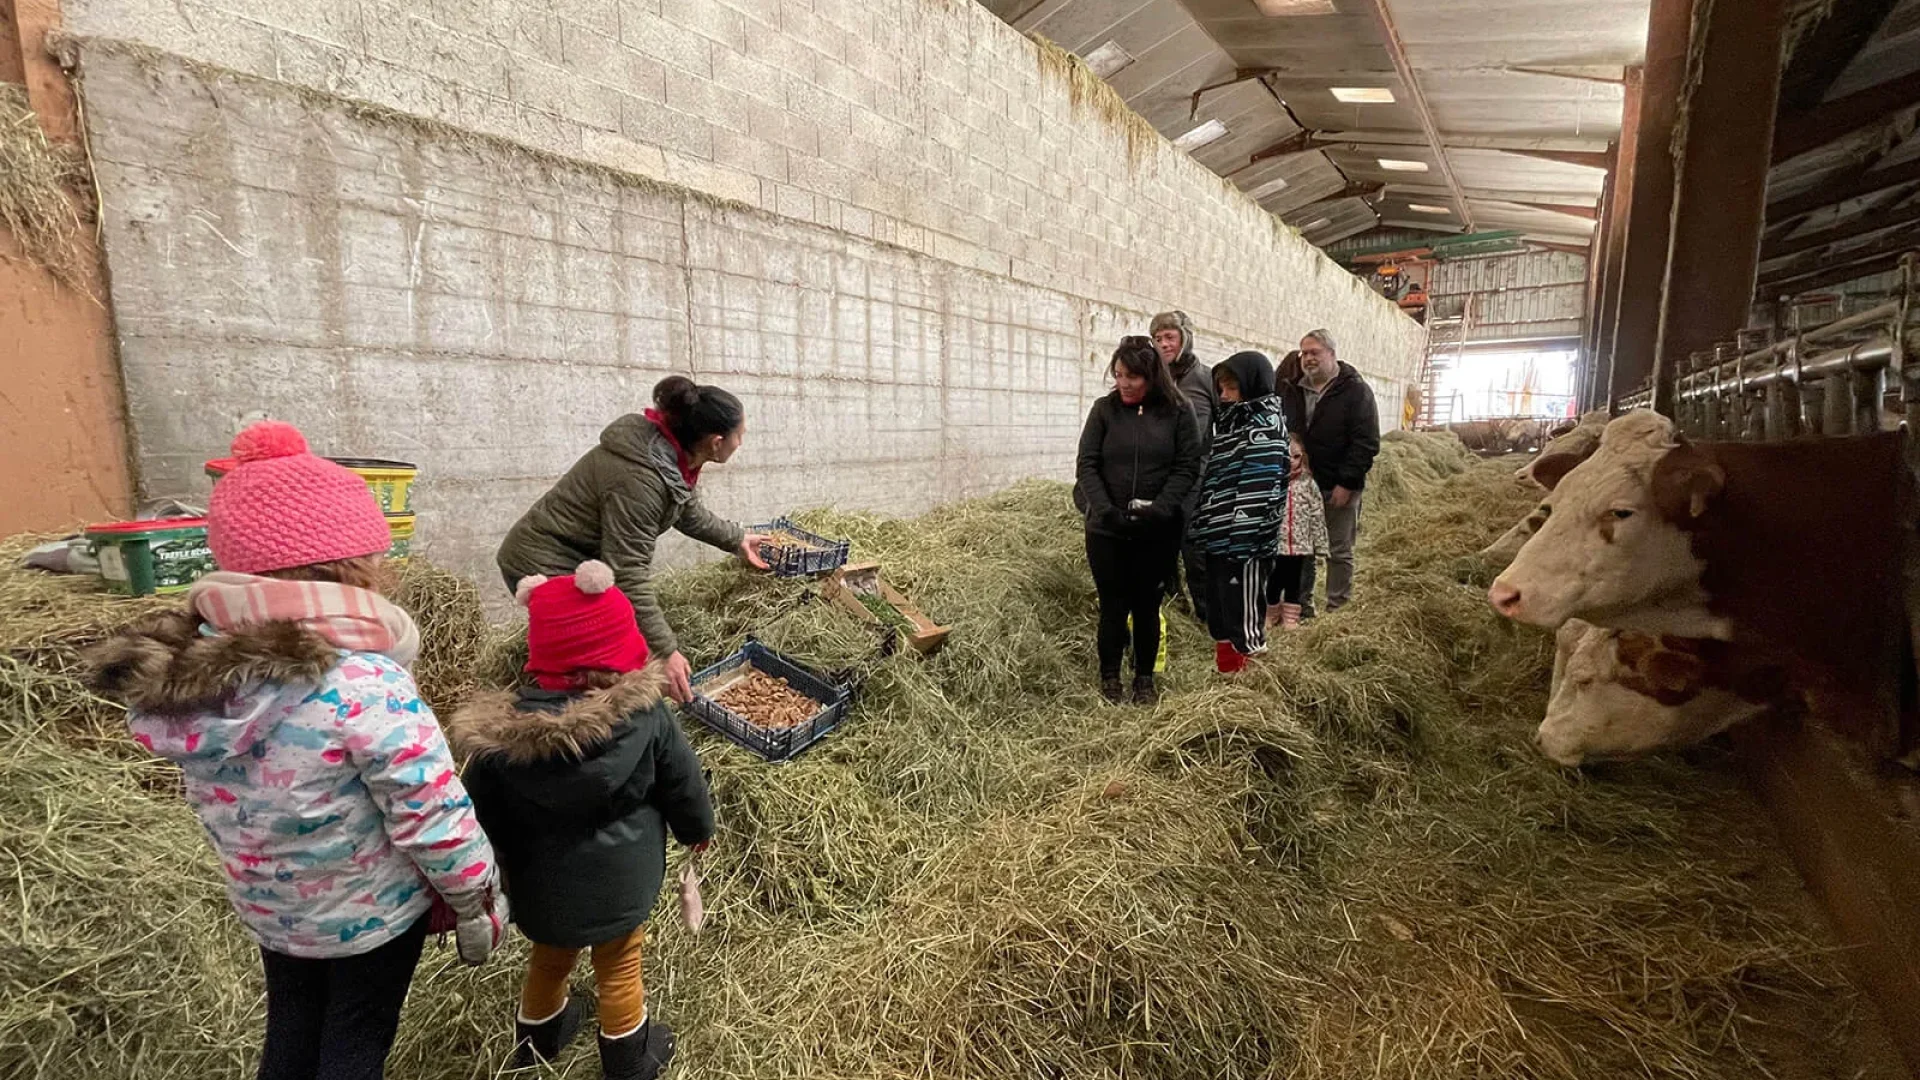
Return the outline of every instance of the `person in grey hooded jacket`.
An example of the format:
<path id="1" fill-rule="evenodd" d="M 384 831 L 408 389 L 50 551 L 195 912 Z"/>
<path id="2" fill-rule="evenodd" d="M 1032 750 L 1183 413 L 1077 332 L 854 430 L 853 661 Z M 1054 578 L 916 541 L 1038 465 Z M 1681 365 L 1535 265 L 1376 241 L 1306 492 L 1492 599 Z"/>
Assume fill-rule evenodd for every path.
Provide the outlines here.
<path id="1" fill-rule="evenodd" d="M 1194 354 L 1194 327 L 1185 312 L 1176 310 L 1156 314 L 1150 325 L 1150 333 L 1155 346 L 1192 412 L 1201 446 L 1207 446 L 1212 434 L 1213 417 L 1218 401 L 1211 367 L 1200 362 Z M 1183 537 L 1180 562 L 1184 564 L 1189 598 L 1195 617 L 1203 623 L 1207 621 L 1207 596 L 1206 559 L 1204 553 Z M 1176 566 L 1167 587 L 1168 596 L 1180 594 L 1179 570 Z M 1186 509 L 1189 518 L 1193 509 L 1191 499 Z"/>

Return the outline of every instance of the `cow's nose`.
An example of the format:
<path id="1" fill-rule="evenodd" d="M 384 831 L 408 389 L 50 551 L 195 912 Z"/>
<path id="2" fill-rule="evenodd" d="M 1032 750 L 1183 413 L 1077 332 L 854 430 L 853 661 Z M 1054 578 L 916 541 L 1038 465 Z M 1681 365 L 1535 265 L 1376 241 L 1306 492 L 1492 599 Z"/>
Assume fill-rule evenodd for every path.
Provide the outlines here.
<path id="1" fill-rule="evenodd" d="M 1496 580 L 1489 590 L 1488 596 L 1491 606 L 1502 615 L 1511 618 L 1516 617 L 1521 601 L 1521 594 L 1518 589 L 1502 581 Z"/>

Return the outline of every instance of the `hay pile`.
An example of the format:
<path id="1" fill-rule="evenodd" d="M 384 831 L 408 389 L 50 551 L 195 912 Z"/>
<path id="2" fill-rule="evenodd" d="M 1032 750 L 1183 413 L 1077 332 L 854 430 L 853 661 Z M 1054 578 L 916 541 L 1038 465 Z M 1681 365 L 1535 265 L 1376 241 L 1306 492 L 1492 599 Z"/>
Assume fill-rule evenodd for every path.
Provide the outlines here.
<path id="1" fill-rule="evenodd" d="M 709 866 L 707 930 L 699 940 L 658 919 L 648 969 L 655 1006 L 681 1030 L 681 1077 L 1553 1077 L 1881 1076 L 1884 1049 L 1864 1022 L 1747 806 L 1720 772 L 1662 760 L 1593 777 L 1541 763 L 1524 741 L 1543 708 L 1546 638 L 1499 622 L 1451 573 L 1452 561 L 1496 535 L 1530 500 L 1498 463 L 1476 463 L 1453 440 L 1390 440 L 1366 508 L 1357 603 L 1295 635 L 1241 683 L 1218 681 L 1199 629 L 1175 616 L 1166 699 L 1157 710 L 1105 707 L 1093 687 L 1093 593 L 1064 486 L 1037 482 L 908 521 L 821 512 L 802 524 L 842 536 L 955 635 L 936 657 L 873 657 L 874 631 L 808 596 L 808 587 L 714 566 L 671 576 L 664 598 L 695 664 L 718 659 L 749 632 L 822 668 L 854 667 L 866 680 L 854 721 L 796 762 L 773 769 L 718 739 L 695 734 L 713 774 L 723 831 Z M 149 790 L 160 767 L 54 735 L 65 705 L 0 715 L 0 866 L 0 954 L 25 958 L 0 975 L 0 1074 L 243 1076 L 259 1033 L 258 976 L 189 812 Z M 421 969 L 391 1073 L 412 1078 L 489 1077 L 505 1058 L 519 948 L 476 974 L 434 950 Z M 442 692 L 511 670 L 516 646 L 465 615 Z M 56 632 L 7 671 L 8 694 L 33 697 Z M 560 1072 L 597 1076 L 589 1043 Z M 0 649 L 29 639 L 8 621 Z"/>

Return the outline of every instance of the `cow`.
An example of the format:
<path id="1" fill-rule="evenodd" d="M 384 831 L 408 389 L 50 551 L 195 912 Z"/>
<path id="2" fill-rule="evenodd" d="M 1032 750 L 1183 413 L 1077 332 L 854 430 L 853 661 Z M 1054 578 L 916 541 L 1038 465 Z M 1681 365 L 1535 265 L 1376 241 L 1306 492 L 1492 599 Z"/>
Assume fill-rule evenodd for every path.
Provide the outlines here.
<path id="1" fill-rule="evenodd" d="M 1768 443 L 1693 443 L 1673 434 L 1665 422 L 1642 410 L 1612 421 L 1593 456 L 1564 473 L 1530 518 L 1533 534 L 1488 591 L 1495 610 L 1514 620 L 1553 629 L 1576 617 L 1612 629 L 1739 643 L 1756 658 L 1787 665 L 1797 685 L 1839 692 L 1858 704 L 1865 693 L 1881 705 L 1905 639 L 1903 560 L 1912 526 L 1912 483 L 1900 433 Z"/>
<path id="2" fill-rule="evenodd" d="M 1599 627 L 1573 618 L 1558 629 L 1552 689 L 1547 712 L 1533 740 L 1544 757 L 1570 768 L 1591 762 L 1633 759 L 1661 750 L 1691 745 L 1791 702 L 1784 674 L 1776 665 L 1745 665 L 1729 655 L 1733 647 L 1719 642 L 1653 636 Z"/>
<path id="3" fill-rule="evenodd" d="M 1506 446 L 1503 424 L 1498 421 L 1478 420 L 1452 423 L 1446 428 L 1458 437 L 1470 452 L 1496 454 L 1505 452 Z"/>
<path id="4" fill-rule="evenodd" d="M 1515 473 L 1516 478 L 1536 484 L 1535 473 L 1540 462 L 1551 460 L 1557 455 L 1571 455 L 1569 466 L 1590 456 L 1598 446 L 1601 435 L 1609 421 L 1609 414 L 1602 409 L 1583 414 L 1575 424 L 1559 426 L 1553 429 L 1539 456 L 1519 467 Z"/>
<path id="5" fill-rule="evenodd" d="M 1579 424 L 1565 429 L 1549 443 L 1542 453 L 1516 472 L 1516 478 L 1550 488 L 1573 468 L 1591 456 L 1599 447 L 1601 433 L 1608 424 L 1605 412 L 1594 412 L 1584 415 Z M 1498 573 L 1511 563 L 1533 531 L 1534 514 L 1529 512 L 1492 543 L 1476 554 L 1488 571 Z M 1671 422 L 1650 411 L 1643 414 L 1646 423 L 1658 425 L 1670 436 L 1673 430 Z"/>

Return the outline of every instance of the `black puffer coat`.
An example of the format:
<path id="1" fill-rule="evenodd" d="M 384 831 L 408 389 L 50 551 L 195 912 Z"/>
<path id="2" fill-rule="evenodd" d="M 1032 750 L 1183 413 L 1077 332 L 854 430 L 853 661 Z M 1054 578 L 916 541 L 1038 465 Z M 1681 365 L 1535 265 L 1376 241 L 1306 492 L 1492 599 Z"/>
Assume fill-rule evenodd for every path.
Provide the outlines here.
<path id="1" fill-rule="evenodd" d="M 478 695 L 455 713 L 447 728 L 455 754 L 469 760 L 463 778 L 483 829 L 492 841 L 516 922 L 531 941 L 556 947 L 581 948 L 623 937 L 646 921 L 664 881 L 666 831 L 689 847 L 711 839 L 715 816 L 701 766 L 677 721 L 662 699 L 658 669 L 649 667 L 606 690 L 572 694 L 533 689 Z"/>
<path id="2" fill-rule="evenodd" d="M 1381 443 L 1375 396 L 1367 383 L 1351 365 L 1341 360 L 1337 374 L 1327 385 L 1311 418 L 1306 415 L 1304 382 L 1281 383 L 1280 388 L 1288 429 L 1301 437 L 1316 483 L 1325 492 L 1337 486 L 1356 492 L 1363 490 Z"/>
<path id="3" fill-rule="evenodd" d="M 1192 409 L 1183 402 L 1151 402 L 1138 406 L 1125 405 L 1116 390 L 1095 402 L 1083 430 L 1077 458 L 1075 504 L 1086 517 L 1088 531 L 1100 535 L 1125 535 L 1128 529 L 1116 527 L 1115 514 L 1125 517 L 1131 500 L 1140 499 L 1153 503 L 1162 519 L 1175 522 L 1186 510 L 1200 471 L 1203 448 Z"/>

